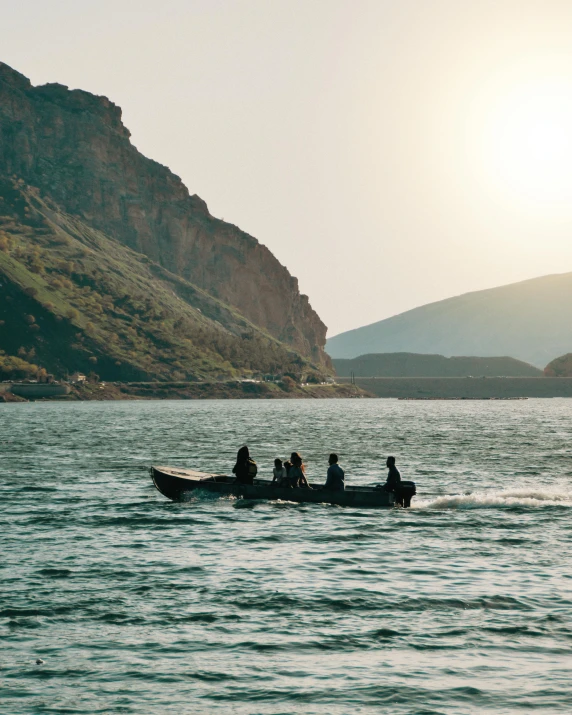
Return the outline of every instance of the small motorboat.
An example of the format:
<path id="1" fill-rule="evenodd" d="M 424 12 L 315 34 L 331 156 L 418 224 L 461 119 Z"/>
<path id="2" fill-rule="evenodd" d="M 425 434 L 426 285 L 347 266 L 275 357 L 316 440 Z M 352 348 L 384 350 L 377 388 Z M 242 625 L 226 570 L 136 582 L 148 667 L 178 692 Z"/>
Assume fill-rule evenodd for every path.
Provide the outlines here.
<path id="1" fill-rule="evenodd" d="M 394 493 L 385 491 L 382 485 L 372 486 L 348 486 L 342 491 L 332 491 L 324 489 L 322 485 L 311 484 L 312 489 L 302 488 L 288 488 L 275 486 L 270 480 L 255 478 L 252 485 L 237 483 L 234 476 L 218 475 L 174 467 L 154 467 L 150 469 L 152 479 L 158 491 L 171 500 L 178 501 L 187 501 L 192 493 L 199 490 L 223 496 L 233 496 L 246 499 L 263 499 L 310 503 L 326 503 L 344 506 L 369 507 L 391 507 L 399 505 L 408 507 L 416 492 L 415 483 L 410 481 L 402 481 L 398 492 Z"/>

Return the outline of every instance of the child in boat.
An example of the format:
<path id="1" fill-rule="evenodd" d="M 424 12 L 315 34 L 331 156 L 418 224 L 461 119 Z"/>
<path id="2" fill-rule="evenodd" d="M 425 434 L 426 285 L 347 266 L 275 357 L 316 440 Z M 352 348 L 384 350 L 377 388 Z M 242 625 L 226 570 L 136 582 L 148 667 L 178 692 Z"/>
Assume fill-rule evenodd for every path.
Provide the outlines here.
<path id="1" fill-rule="evenodd" d="M 280 459 L 277 457 L 274 461 L 273 476 L 272 484 L 278 487 L 282 487 L 289 486 L 289 483 L 287 470 Z"/>
<path id="2" fill-rule="evenodd" d="M 298 452 L 292 452 L 291 457 L 292 467 L 289 472 L 289 480 L 292 487 L 311 488 L 305 476 L 305 467 L 302 459 Z"/>

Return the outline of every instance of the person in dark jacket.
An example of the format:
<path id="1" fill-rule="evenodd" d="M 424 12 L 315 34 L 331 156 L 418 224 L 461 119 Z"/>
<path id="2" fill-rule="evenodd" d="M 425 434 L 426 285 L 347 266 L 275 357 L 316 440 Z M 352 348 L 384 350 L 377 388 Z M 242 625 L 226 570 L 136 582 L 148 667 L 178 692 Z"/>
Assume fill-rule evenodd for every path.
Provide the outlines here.
<path id="1" fill-rule="evenodd" d="M 329 465 L 326 482 L 323 489 L 334 491 L 341 491 L 345 489 L 345 477 L 343 469 L 338 465 L 338 455 L 331 453 L 328 461 Z"/>
<path id="2" fill-rule="evenodd" d="M 387 459 L 386 465 L 389 470 L 386 482 L 384 486 L 385 491 L 395 493 L 395 503 L 404 507 L 404 498 L 401 488 L 401 476 L 399 471 L 395 465 L 395 457 L 390 455 Z"/>
<path id="3" fill-rule="evenodd" d="M 399 471 L 395 465 L 395 461 L 396 461 L 394 456 L 389 456 L 386 461 L 386 465 L 389 471 L 388 473 L 387 480 L 384 486 L 385 490 L 389 492 L 393 492 L 397 491 L 401 483 L 401 476 Z"/>
<path id="4" fill-rule="evenodd" d="M 250 457 L 248 446 L 243 446 L 238 450 L 236 463 L 232 470 L 236 477 L 236 482 L 239 483 L 252 485 L 257 472 L 257 465 Z"/>

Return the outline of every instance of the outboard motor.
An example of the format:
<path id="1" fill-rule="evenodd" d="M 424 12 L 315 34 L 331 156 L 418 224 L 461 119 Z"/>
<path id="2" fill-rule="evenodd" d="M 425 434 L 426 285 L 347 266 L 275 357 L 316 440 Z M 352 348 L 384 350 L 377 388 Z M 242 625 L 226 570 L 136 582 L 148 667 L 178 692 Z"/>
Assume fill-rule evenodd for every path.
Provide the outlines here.
<path id="1" fill-rule="evenodd" d="M 399 485 L 395 490 L 395 502 L 400 505 L 404 507 L 410 507 L 412 497 L 416 494 L 416 487 L 415 482 L 411 481 L 401 481 Z"/>

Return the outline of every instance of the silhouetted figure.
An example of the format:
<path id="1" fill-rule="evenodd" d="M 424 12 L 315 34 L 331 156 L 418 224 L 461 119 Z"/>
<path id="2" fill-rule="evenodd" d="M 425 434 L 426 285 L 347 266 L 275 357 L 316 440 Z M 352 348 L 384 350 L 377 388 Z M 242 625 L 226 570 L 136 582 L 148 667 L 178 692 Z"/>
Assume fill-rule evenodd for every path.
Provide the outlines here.
<path id="1" fill-rule="evenodd" d="M 395 492 L 398 488 L 401 482 L 401 476 L 399 471 L 395 465 L 395 461 L 396 461 L 394 456 L 389 456 L 386 461 L 386 465 L 389 470 L 386 482 L 384 486 L 385 490 L 389 492 Z"/>
<path id="2" fill-rule="evenodd" d="M 236 482 L 239 483 L 252 485 L 257 472 L 257 465 L 250 457 L 248 446 L 243 446 L 238 450 L 236 463 L 232 470 L 236 477 Z"/>
<path id="3" fill-rule="evenodd" d="M 343 469 L 338 465 L 338 455 L 331 453 L 328 461 L 329 465 L 326 482 L 323 488 L 332 491 L 343 491 L 345 488 L 345 477 Z"/>
<path id="4" fill-rule="evenodd" d="M 402 482 L 401 475 L 395 464 L 395 456 L 388 456 L 386 464 L 389 470 L 386 483 L 385 482 L 384 489 L 388 492 L 395 492 L 395 502 L 397 505 L 410 507 L 411 497 L 415 492 L 414 485 L 413 486 L 413 491 L 409 485 L 414 483 L 408 482 L 406 487 Z"/>
<path id="5" fill-rule="evenodd" d="M 285 486 L 291 487 L 291 483 L 289 478 L 290 472 L 292 468 L 292 464 L 290 460 L 286 460 L 283 465 L 283 466 L 286 471 L 287 481 L 285 482 Z"/>
<path id="6" fill-rule="evenodd" d="M 292 452 L 290 460 L 292 464 L 288 477 L 289 477 L 290 485 L 294 488 L 300 487 L 301 488 L 311 488 L 305 476 L 305 467 L 302 459 L 298 452 Z"/>

